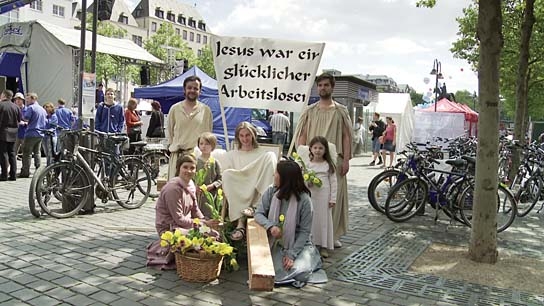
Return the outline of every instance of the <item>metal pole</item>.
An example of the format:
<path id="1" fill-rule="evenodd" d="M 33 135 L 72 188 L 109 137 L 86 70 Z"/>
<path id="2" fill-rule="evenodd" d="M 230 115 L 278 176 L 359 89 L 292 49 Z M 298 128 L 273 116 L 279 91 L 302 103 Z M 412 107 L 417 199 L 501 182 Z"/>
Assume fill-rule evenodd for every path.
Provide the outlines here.
<path id="1" fill-rule="evenodd" d="M 438 95 L 438 74 L 439 76 L 438 70 L 437 70 L 435 86 L 435 110 L 433 111 L 437 112 Z"/>
<path id="2" fill-rule="evenodd" d="M 82 0 L 81 17 L 81 26 L 79 61 L 79 71 L 78 94 L 78 127 L 80 130 L 83 126 L 83 117 L 82 113 L 83 103 L 83 96 L 82 92 L 83 86 L 83 76 L 85 69 L 84 65 L 85 63 L 85 44 L 86 24 L 87 0 Z"/>

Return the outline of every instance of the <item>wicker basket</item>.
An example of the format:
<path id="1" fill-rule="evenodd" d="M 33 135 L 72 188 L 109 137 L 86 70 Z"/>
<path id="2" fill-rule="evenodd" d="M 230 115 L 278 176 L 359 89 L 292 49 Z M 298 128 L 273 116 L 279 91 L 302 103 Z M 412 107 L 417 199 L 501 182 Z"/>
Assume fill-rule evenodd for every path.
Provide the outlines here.
<path id="1" fill-rule="evenodd" d="M 188 282 L 197 282 L 206 283 L 217 279 L 221 271 L 223 256 L 216 254 L 198 253 L 188 252 L 184 254 L 175 253 L 175 259 L 177 272 L 180 278 Z"/>

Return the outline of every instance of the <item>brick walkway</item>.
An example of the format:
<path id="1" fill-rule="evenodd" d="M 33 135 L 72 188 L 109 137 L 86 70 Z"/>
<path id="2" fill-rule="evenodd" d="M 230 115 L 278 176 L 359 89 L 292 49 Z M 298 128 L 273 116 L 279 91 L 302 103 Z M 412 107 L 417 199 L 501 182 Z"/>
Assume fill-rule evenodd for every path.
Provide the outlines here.
<path id="1" fill-rule="evenodd" d="M 300 290 L 289 287 L 275 288 L 273 292 L 252 292 L 247 289 L 247 270 L 245 261 L 241 261 L 242 270 L 233 273 L 223 272 L 218 282 L 204 285 L 182 282 L 174 271 L 159 272 L 145 268 L 145 246 L 156 238 L 154 231 L 154 205 L 153 200 L 136 210 L 126 210 L 115 204 L 99 205 L 97 213 L 60 220 L 47 217 L 36 219 L 30 215 L 27 202 L 29 179 L 21 179 L 15 182 L 0 182 L 0 305 L 54 305 L 58 304 L 87 305 L 396 305 L 522 304 L 544 305 L 544 298 L 517 292 L 506 291 L 502 293 L 483 288 L 492 298 L 486 299 L 472 293 L 468 298 L 454 290 L 471 287 L 475 285 L 439 279 L 420 275 L 406 276 L 397 263 L 409 266 L 410 262 L 402 248 L 394 248 L 387 244 L 407 235 L 422 243 L 433 241 L 445 241 L 455 244 L 467 244 L 469 232 L 462 226 L 449 226 L 445 220 L 435 225 L 429 217 L 414 219 L 402 224 L 394 224 L 371 209 L 367 200 L 367 184 L 380 169 L 367 166 L 370 157 L 359 157 L 352 160 L 348 181 L 350 197 L 350 232 L 342 240 L 344 246 L 336 251 L 324 262 L 330 281 L 322 285 L 309 285 Z M 542 217 L 532 212 L 527 218 L 515 220 L 514 227 L 499 235 L 499 246 L 529 257 L 542 257 Z M 427 287 L 410 285 L 409 281 L 417 277 L 430 281 Z M 373 245 L 379 250 L 386 250 L 383 256 L 370 252 Z M 380 282 L 379 277 L 389 276 L 390 282 Z M 135 226 L 139 231 L 125 231 Z M 400 258 L 390 265 L 393 256 Z M 412 253 L 416 256 L 423 248 Z"/>

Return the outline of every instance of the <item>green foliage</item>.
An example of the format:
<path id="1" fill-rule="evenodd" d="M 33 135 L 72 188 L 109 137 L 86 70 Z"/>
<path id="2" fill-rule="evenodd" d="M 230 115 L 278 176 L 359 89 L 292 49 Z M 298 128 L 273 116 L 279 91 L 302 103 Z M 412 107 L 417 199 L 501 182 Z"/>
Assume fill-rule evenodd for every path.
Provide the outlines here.
<path id="1" fill-rule="evenodd" d="M 196 62 L 197 66 L 205 72 L 211 77 L 215 79 L 216 74 L 215 73 L 212 50 L 211 49 L 207 44 L 202 50 L 201 55 L 198 56 Z"/>
<path id="2" fill-rule="evenodd" d="M 436 4 L 436 0 L 419 0 L 416 2 L 416 6 L 419 7 L 426 7 L 431 8 L 435 6 Z"/>
<path id="3" fill-rule="evenodd" d="M 183 41 L 181 37 L 175 33 L 173 26 L 169 23 L 162 23 L 160 27 L 154 35 L 152 36 L 145 42 L 144 47 L 147 51 L 163 61 L 172 65 L 174 64 L 174 60 L 179 59 L 187 60 L 190 67 L 195 65 L 197 61 L 193 51 L 188 47 L 187 43 Z M 151 72 L 151 82 L 154 83 L 169 79 L 173 76 L 173 70 L 164 71 L 164 69 L 153 68 Z M 171 56 L 169 57 L 169 51 Z"/>
<path id="4" fill-rule="evenodd" d="M 426 103 L 423 100 L 423 94 L 419 93 L 416 93 L 415 91 L 411 91 L 413 92 L 410 92 L 410 95 L 413 106 L 420 104 Z"/>
<path id="5" fill-rule="evenodd" d="M 505 100 L 501 111 L 508 117 L 514 118 L 516 98 L 516 85 L 518 70 L 521 36 L 521 27 L 525 2 L 521 0 L 504 0 L 502 5 L 503 15 L 503 30 L 504 46 L 501 54 L 500 75 L 500 85 L 501 95 Z M 528 93 L 529 116 L 534 120 L 540 120 L 544 119 L 544 70 L 544 57 L 541 51 L 544 47 L 544 23 L 540 21 L 544 20 L 544 0 L 535 0 L 535 16 L 537 21 L 534 25 L 530 45 Z M 458 38 L 453 44 L 451 50 L 455 57 L 467 60 L 475 71 L 478 64 L 479 52 L 479 45 L 476 30 L 478 11 L 478 0 L 473 0 L 473 3 L 463 10 L 464 15 L 457 19 L 459 27 Z"/>
<path id="6" fill-rule="evenodd" d="M 454 93 L 456 101 L 456 102 L 464 104 L 468 106 L 472 109 L 477 111 L 477 108 L 478 98 L 475 93 L 470 93 L 470 92 L 466 90 L 461 90 L 463 91 L 458 91 Z"/>

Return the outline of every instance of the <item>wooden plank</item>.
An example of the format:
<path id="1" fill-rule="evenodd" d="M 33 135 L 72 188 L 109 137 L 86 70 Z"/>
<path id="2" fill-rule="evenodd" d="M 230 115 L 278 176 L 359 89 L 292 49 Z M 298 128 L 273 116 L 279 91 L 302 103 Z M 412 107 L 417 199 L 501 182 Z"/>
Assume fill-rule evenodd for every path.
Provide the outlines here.
<path id="1" fill-rule="evenodd" d="M 156 187 L 157 185 L 157 191 L 161 191 L 162 187 L 167 183 L 167 179 L 165 178 L 157 178 L 157 182 Z"/>
<path id="2" fill-rule="evenodd" d="M 253 219 L 247 219 L 247 243 L 248 263 L 249 285 L 249 290 L 266 291 L 272 291 L 274 286 L 275 273 L 266 230 Z"/>

